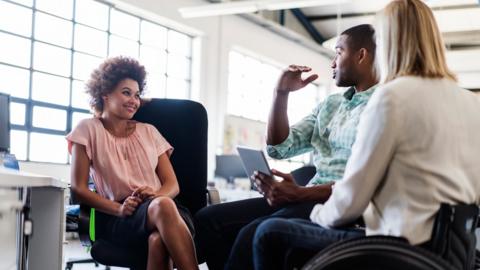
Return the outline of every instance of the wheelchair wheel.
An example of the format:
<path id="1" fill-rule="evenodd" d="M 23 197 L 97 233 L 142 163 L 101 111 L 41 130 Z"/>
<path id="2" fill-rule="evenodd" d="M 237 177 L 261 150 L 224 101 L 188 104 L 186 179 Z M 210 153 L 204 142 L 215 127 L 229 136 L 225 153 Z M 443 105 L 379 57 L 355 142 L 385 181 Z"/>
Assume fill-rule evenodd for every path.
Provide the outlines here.
<path id="1" fill-rule="evenodd" d="M 384 236 L 372 236 L 346 240 L 333 245 L 323 250 L 314 257 L 304 266 L 303 270 L 344 270 L 348 269 L 365 270 L 381 270 L 385 269 L 394 270 L 449 270 L 454 269 L 449 264 L 440 257 L 422 248 L 410 245 L 405 241 L 399 238 Z"/>

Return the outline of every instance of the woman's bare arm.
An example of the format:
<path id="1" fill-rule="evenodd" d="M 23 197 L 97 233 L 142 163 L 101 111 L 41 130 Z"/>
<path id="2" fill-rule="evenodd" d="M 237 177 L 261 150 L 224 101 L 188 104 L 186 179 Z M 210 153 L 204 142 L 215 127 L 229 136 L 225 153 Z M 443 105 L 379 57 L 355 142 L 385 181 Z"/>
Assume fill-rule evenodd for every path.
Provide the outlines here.
<path id="1" fill-rule="evenodd" d="M 88 188 L 89 170 L 89 160 L 87 155 L 85 146 L 74 143 L 72 147 L 71 181 L 71 188 L 72 190 L 80 201 L 100 211 L 111 215 L 120 216 L 127 216 L 133 212 L 140 200 L 130 199 L 128 204 L 123 204 L 106 199 L 92 191 Z"/>
<path id="2" fill-rule="evenodd" d="M 156 192 L 156 196 L 167 196 L 173 198 L 177 196 L 179 192 L 179 187 L 177 179 L 168 155 L 165 153 L 160 155 L 158 159 L 158 164 L 156 170 L 156 172 L 163 186 Z"/>

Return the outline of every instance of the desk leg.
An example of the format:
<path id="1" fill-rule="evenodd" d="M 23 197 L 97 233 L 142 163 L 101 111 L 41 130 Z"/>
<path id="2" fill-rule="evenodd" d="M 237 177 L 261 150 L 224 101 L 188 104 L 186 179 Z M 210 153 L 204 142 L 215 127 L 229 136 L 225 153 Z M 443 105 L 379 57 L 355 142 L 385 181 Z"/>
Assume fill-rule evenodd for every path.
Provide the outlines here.
<path id="1" fill-rule="evenodd" d="M 18 245 L 19 234 L 18 227 L 19 213 L 21 210 L 23 205 L 19 198 L 19 190 L 17 189 L 0 187 L 0 269 L 5 270 L 18 270 L 20 261 Z"/>
<path id="2" fill-rule="evenodd" d="M 17 224 L 16 243 L 17 251 L 16 258 L 17 270 L 26 270 L 26 236 L 24 235 L 25 215 L 24 209 L 27 204 L 29 200 L 29 191 L 26 187 L 24 188 L 18 188 L 18 198 L 22 203 L 23 207 L 24 208 L 17 212 Z"/>
<path id="3" fill-rule="evenodd" d="M 49 187 L 40 187 L 38 188 L 31 188 L 30 201 L 30 218 L 33 223 L 33 233 L 30 237 L 28 245 L 27 266 L 28 270 L 61 270 L 63 255 L 63 239 L 65 218 L 64 207 L 64 189 Z"/>

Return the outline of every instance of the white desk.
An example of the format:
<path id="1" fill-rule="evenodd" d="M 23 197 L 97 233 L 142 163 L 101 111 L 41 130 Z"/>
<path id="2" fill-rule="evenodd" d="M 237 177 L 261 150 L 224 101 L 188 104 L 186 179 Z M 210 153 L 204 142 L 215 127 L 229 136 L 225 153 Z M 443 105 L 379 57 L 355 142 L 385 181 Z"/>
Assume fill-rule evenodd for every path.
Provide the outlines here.
<path id="1" fill-rule="evenodd" d="M 19 214 L 17 217 L 16 233 L 18 238 L 16 244 L 17 256 L 22 255 L 22 258 L 17 258 L 17 266 L 12 269 L 24 270 L 22 269 L 35 270 L 61 270 L 63 257 L 63 235 L 65 227 L 64 200 L 64 189 L 67 188 L 67 183 L 55 178 L 7 169 L 0 167 L 0 189 L 4 190 L 4 194 L 9 191 L 15 191 L 23 202 L 29 202 L 30 210 L 29 217 L 33 222 L 33 234 L 28 237 L 28 249 L 26 254 L 22 254 L 21 243 L 23 227 L 23 216 Z M 26 258 L 25 265 L 21 262 Z"/>
<path id="2" fill-rule="evenodd" d="M 246 199 L 262 197 L 262 195 L 257 191 L 251 190 L 231 189 L 218 189 L 218 190 L 220 197 L 220 201 L 223 202 L 228 202 L 242 200 Z"/>

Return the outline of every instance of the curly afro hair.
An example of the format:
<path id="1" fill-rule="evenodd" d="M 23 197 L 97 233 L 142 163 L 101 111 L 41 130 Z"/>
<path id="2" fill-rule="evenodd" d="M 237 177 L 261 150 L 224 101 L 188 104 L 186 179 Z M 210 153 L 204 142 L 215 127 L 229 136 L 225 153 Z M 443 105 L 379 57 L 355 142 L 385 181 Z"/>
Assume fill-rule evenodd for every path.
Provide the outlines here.
<path id="1" fill-rule="evenodd" d="M 92 72 L 90 78 L 86 84 L 86 91 L 90 96 L 90 105 L 96 113 L 101 113 L 103 110 L 103 101 L 102 97 L 114 91 L 115 88 L 120 81 L 128 78 L 136 81 L 139 86 L 139 94 L 142 94 L 146 84 L 145 77 L 146 79 L 146 72 L 144 66 L 140 64 L 137 60 L 129 57 L 119 56 L 106 59 L 99 67 Z"/>

